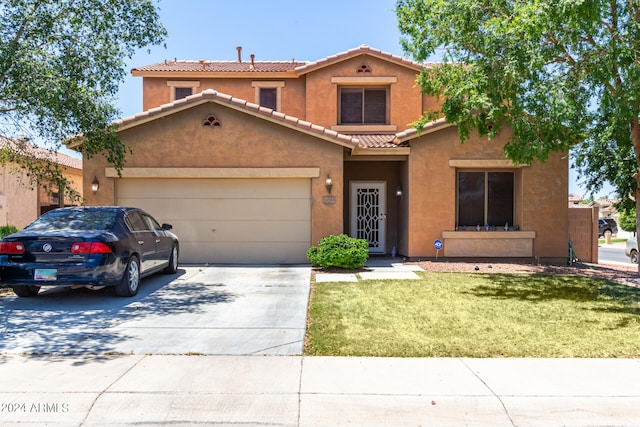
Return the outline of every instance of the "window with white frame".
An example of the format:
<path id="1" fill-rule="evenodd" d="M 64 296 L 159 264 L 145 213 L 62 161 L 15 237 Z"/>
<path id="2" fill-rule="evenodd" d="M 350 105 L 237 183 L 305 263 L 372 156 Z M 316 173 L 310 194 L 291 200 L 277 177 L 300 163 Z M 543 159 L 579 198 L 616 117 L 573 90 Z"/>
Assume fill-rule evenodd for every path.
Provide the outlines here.
<path id="1" fill-rule="evenodd" d="M 457 176 L 457 224 L 461 227 L 472 227 L 487 225 L 501 227 L 508 223 L 511 227 L 514 223 L 514 205 L 515 175 L 513 171 L 458 171 Z"/>

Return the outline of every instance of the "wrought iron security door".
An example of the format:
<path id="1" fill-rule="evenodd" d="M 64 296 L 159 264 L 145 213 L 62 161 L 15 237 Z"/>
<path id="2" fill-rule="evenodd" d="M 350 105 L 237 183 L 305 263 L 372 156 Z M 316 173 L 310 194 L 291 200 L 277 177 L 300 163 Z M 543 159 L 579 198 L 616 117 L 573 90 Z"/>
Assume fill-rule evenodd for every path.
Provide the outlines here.
<path id="1" fill-rule="evenodd" d="M 385 246 L 386 208 L 386 183 L 382 182 L 361 182 L 357 183 L 351 183 L 351 219 L 350 236 L 367 240 L 369 244 L 369 251 L 373 253 L 383 253 Z"/>

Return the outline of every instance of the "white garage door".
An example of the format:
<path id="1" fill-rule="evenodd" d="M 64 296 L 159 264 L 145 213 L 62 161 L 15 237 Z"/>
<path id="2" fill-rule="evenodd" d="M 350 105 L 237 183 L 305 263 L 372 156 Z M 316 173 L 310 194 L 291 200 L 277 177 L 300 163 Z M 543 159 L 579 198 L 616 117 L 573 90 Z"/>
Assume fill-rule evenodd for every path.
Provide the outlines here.
<path id="1" fill-rule="evenodd" d="M 181 246 L 180 263 L 236 263 L 287 264 L 308 262 L 305 251 L 310 247 L 311 233 L 311 213 L 310 180 L 305 178 L 295 179 L 217 179 L 122 178 L 117 181 L 117 201 L 118 205 L 139 207 L 149 212 L 160 222 L 172 224 L 174 233 L 179 237 Z"/>

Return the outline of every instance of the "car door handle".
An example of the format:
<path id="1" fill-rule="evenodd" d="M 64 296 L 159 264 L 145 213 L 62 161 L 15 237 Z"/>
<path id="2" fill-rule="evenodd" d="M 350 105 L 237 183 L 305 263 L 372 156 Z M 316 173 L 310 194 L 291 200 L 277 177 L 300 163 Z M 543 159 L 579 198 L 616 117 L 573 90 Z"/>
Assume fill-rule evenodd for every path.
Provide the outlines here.
<path id="1" fill-rule="evenodd" d="M 144 245 L 144 240 L 138 240 L 138 244 L 140 245 Z"/>
<path id="2" fill-rule="evenodd" d="M 155 243 L 159 243 L 162 241 L 160 239 L 156 239 L 155 242 Z"/>

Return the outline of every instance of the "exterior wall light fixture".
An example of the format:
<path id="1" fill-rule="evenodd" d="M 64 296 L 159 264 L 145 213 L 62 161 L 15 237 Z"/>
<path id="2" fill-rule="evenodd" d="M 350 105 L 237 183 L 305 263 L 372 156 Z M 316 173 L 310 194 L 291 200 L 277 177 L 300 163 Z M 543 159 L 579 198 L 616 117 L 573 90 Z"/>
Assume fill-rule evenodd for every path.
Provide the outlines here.
<path id="1" fill-rule="evenodd" d="M 327 189 L 328 193 L 331 193 L 332 188 L 333 184 L 332 180 L 330 176 L 327 176 L 326 180 L 325 181 L 325 185 Z"/>
<path id="2" fill-rule="evenodd" d="M 99 182 L 97 178 L 97 177 L 94 176 L 94 179 L 91 184 L 91 188 L 92 192 L 96 193 L 98 191 L 99 187 Z"/>
<path id="3" fill-rule="evenodd" d="M 396 196 L 398 197 L 402 197 L 403 195 L 403 191 L 401 186 L 399 185 L 396 189 Z"/>

